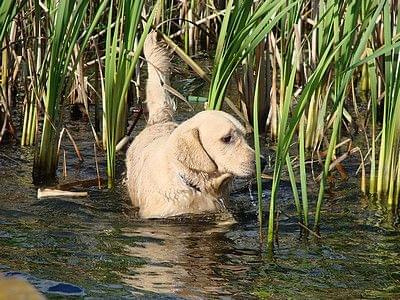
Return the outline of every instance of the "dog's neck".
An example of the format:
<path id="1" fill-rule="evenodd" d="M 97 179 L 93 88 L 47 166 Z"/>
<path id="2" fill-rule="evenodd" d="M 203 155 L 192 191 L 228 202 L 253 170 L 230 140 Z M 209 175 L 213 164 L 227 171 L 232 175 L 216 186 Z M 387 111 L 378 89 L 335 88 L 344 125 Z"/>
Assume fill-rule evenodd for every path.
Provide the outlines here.
<path id="1" fill-rule="evenodd" d="M 200 185 L 192 181 L 187 177 L 183 174 L 179 174 L 179 176 L 185 185 L 189 188 L 197 192 L 202 192 Z"/>
<path id="2" fill-rule="evenodd" d="M 197 199 L 213 199 L 214 205 L 221 211 L 227 210 L 224 201 L 224 196 L 223 187 L 227 180 L 233 176 L 230 174 L 226 174 L 220 175 L 214 174 L 200 173 L 194 178 L 198 179 L 196 180 L 192 177 L 186 175 L 182 173 L 177 174 L 187 189 L 192 193 L 196 195 Z"/>

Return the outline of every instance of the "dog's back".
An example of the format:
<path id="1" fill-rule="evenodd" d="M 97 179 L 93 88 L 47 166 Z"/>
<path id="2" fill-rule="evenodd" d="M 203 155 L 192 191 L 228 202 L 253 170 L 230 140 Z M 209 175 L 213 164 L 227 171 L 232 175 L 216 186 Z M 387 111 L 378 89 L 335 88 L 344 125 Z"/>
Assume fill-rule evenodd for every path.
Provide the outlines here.
<path id="1" fill-rule="evenodd" d="M 127 185 L 131 200 L 135 206 L 142 206 L 140 199 L 146 198 L 141 194 L 150 192 L 151 186 L 146 187 L 151 180 L 152 173 L 148 166 L 158 165 L 151 163 L 157 160 L 156 155 L 157 150 L 162 147 L 171 132 L 177 127 L 173 121 L 174 103 L 165 88 L 165 84 L 169 84 L 170 62 L 170 57 L 169 52 L 165 46 L 157 40 L 157 32 L 151 32 L 146 39 L 144 47 L 144 52 L 148 68 L 148 78 L 146 88 L 146 102 L 149 114 L 147 126 L 133 141 L 127 152 Z"/>
<path id="2" fill-rule="evenodd" d="M 146 127 L 135 139 L 132 143 L 127 152 L 126 160 L 127 170 L 127 180 L 126 182 L 129 194 L 133 205 L 137 207 L 143 206 L 142 200 L 146 198 L 146 194 L 151 193 L 154 187 L 151 185 L 154 169 L 158 168 L 162 162 L 158 157 L 157 152 L 165 144 L 166 140 L 177 125 L 172 122 L 167 122 L 165 123 L 159 123 Z"/>

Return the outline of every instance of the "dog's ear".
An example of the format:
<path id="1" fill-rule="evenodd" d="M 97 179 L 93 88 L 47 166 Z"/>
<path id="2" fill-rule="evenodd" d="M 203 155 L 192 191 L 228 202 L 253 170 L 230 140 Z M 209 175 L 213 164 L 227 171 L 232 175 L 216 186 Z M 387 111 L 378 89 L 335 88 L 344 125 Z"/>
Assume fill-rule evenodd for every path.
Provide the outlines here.
<path id="1" fill-rule="evenodd" d="M 178 161 L 182 163 L 186 167 L 190 169 L 203 172 L 210 173 L 217 171 L 217 167 L 204 148 L 199 135 L 199 129 L 193 128 L 182 133 L 177 137 L 176 146 L 174 150 L 174 154 Z"/>

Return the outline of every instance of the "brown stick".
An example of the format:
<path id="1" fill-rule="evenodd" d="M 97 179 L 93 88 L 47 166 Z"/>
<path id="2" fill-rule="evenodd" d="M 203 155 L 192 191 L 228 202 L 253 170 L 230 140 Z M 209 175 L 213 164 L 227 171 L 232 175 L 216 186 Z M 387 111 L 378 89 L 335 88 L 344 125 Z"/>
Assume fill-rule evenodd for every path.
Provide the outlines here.
<path id="1" fill-rule="evenodd" d="M 72 136 L 66 127 L 65 130 L 70 140 L 73 145 L 75 151 L 80 162 L 83 162 L 84 161 L 83 157 L 82 157 L 79 149 Z"/>
<path id="2" fill-rule="evenodd" d="M 97 178 L 98 184 L 98 188 L 101 189 L 101 179 L 99 173 L 99 169 L 98 165 L 97 154 L 96 143 L 93 144 L 94 150 L 95 162 L 96 168 Z"/>
<path id="3" fill-rule="evenodd" d="M 67 176 L 67 172 L 66 157 L 66 152 L 64 148 L 63 151 L 63 175 L 65 179 Z"/>

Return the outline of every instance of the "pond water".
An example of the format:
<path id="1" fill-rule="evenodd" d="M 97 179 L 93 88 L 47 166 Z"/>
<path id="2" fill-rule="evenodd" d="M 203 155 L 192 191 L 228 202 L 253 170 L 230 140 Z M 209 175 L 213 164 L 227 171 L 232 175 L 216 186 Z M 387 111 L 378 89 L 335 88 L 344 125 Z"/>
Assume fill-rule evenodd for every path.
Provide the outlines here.
<path id="1" fill-rule="evenodd" d="M 83 189 L 89 191 L 89 197 L 81 199 L 36 199 L 37 188 L 31 184 L 32 152 L 9 144 L 0 148 L 0 272 L 8 276 L 19 276 L 28 280 L 49 298 L 69 297 L 110 298 L 303 298 L 400 298 L 400 231 L 395 216 L 377 203 L 367 200 L 360 195 L 354 168 L 349 167 L 350 179 L 345 182 L 338 181 L 334 190 L 328 193 L 324 207 L 320 240 L 315 238 L 301 239 L 288 183 L 282 182 L 279 203 L 279 241 L 273 260 L 267 260 L 264 246 L 260 245 L 256 213 L 255 190 L 239 183 L 232 197 L 230 208 L 238 223 L 231 225 L 220 225 L 211 217 L 157 221 L 145 221 L 138 219 L 129 204 L 124 186 L 120 182 L 114 191 L 92 187 Z M 65 142 L 68 176 L 65 182 L 96 177 L 92 139 L 85 123 L 77 122 L 70 126 L 71 134 L 76 138 L 85 161 L 79 164 L 68 141 Z M 124 170 L 122 155 L 118 168 L 122 180 Z M 266 182 L 264 192 L 267 205 L 270 183 Z M 104 175 L 104 162 L 99 167 Z"/>

